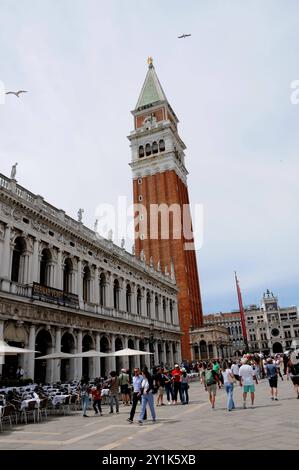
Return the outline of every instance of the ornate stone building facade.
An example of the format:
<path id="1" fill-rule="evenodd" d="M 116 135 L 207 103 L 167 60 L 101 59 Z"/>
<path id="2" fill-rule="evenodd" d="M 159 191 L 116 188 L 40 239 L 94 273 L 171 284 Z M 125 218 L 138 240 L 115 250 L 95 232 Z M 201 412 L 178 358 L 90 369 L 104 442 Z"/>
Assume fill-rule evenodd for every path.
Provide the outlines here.
<path id="1" fill-rule="evenodd" d="M 229 336 L 227 328 L 221 326 L 215 325 L 213 326 L 208 326 L 200 327 L 199 329 L 191 330 L 190 337 L 192 348 L 192 359 L 195 361 L 207 360 L 215 358 L 227 358 L 233 356 L 232 345 Z"/>
<path id="2" fill-rule="evenodd" d="M 15 179 L 0 175 L 0 338 L 14 345 L 31 349 L 40 352 L 17 357 L 5 357 L 5 364 L 0 366 L 2 372 L 8 374 L 17 366 L 16 359 L 23 367 L 26 377 L 46 382 L 79 378 L 85 373 L 91 377 L 107 375 L 111 370 L 124 366 L 142 365 L 144 359 L 133 357 L 124 364 L 124 359 L 106 358 L 37 361 L 35 357 L 55 352 L 78 353 L 92 349 L 104 352 L 110 352 L 127 347 L 153 351 L 155 363 L 172 363 L 181 360 L 180 345 L 181 336 L 178 319 L 177 298 L 178 290 L 173 276 L 163 274 L 110 241 L 102 238 L 82 224 L 81 217 L 76 221 L 48 203 L 40 196 L 34 194 L 17 184 Z"/>
<path id="3" fill-rule="evenodd" d="M 244 308 L 248 345 L 250 352 L 262 352 L 266 354 L 271 354 L 280 353 L 293 347 L 299 346 L 299 325 L 298 310 L 296 306 L 284 307 L 280 307 L 278 301 L 278 297 L 268 290 L 263 295 L 260 306 L 256 305 L 249 305 Z M 230 341 L 234 355 L 239 356 L 244 352 L 245 346 L 243 339 L 242 332 L 240 314 L 239 310 L 234 312 L 209 314 L 204 316 L 204 325 L 211 327 L 217 325 L 226 328 L 229 335 Z"/>

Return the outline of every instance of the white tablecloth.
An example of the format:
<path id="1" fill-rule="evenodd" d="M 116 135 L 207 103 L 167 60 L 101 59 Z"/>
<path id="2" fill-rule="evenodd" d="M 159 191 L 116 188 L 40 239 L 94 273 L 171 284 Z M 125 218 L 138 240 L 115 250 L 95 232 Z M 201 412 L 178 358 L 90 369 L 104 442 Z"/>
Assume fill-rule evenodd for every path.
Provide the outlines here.
<path id="1" fill-rule="evenodd" d="M 23 400 L 21 404 L 21 411 L 22 411 L 26 408 L 28 408 L 29 402 L 36 402 L 36 408 L 38 408 L 40 401 L 40 399 L 26 399 L 28 400 Z"/>
<path id="2" fill-rule="evenodd" d="M 66 398 L 70 396 L 68 395 L 55 395 L 52 399 L 52 403 L 55 407 L 58 404 L 64 403 Z"/>

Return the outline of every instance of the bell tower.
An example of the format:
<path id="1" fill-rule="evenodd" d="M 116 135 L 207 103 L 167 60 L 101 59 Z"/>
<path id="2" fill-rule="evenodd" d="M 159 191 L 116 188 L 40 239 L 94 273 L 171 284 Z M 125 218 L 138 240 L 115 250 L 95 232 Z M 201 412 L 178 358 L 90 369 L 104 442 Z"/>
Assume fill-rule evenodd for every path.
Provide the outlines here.
<path id="1" fill-rule="evenodd" d="M 128 137 L 131 143 L 132 159 L 130 164 L 133 176 L 133 197 L 136 210 L 135 215 L 135 256 L 140 256 L 157 269 L 165 273 L 174 275 L 179 289 L 178 302 L 179 321 L 182 334 L 182 359 L 191 360 L 190 337 L 190 328 L 202 327 L 202 307 L 195 250 L 193 236 L 188 234 L 188 226 L 192 230 L 187 181 L 188 174 L 185 164 L 185 145 L 178 133 L 178 119 L 167 99 L 154 68 L 153 59 L 149 57 L 147 74 L 136 106 L 132 113 L 134 117 L 134 129 Z"/>

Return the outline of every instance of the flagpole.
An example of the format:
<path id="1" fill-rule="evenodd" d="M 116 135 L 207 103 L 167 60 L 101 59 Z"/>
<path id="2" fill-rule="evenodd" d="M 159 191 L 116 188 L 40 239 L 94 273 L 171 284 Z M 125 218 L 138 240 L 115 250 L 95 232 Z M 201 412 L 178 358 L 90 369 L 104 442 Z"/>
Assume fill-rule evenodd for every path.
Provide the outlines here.
<path id="1" fill-rule="evenodd" d="M 245 352 L 248 352 L 249 348 L 248 347 L 248 343 L 247 332 L 246 327 L 244 310 L 243 305 L 242 296 L 239 284 L 239 280 L 238 282 L 236 271 L 235 272 L 235 278 L 237 293 L 239 305 L 240 315 L 242 332 L 245 348 Z"/>

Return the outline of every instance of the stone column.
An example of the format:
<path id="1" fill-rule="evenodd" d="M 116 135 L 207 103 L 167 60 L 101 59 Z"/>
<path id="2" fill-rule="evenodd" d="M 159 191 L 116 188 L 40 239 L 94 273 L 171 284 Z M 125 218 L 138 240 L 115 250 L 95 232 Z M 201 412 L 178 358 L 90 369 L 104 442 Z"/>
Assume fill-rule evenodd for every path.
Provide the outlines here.
<path id="1" fill-rule="evenodd" d="M 159 363 L 159 358 L 158 349 L 158 345 L 157 341 L 156 341 L 153 346 L 154 350 L 154 365 L 160 364 Z"/>
<path id="2" fill-rule="evenodd" d="M 110 369 L 108 373 L 116 369 L 116 358 L 114 357 L 110 357 L 109 360 L 109 367 Z M 115 335 L 113 334 L 110 335 L 111 345 L 111 351 L 109 352 L 114 353 L 115 351 Z"/>
<path id="3" fill-rule="evenodd" d="M 170 367 L 173 367 L 174 366 L 174 362 L 173 347 L 173 342 L 169 342 L 169 349 L 170 353 L 169 351 L 170 361 Z"/>
<path id="4" fill-rule="evenodd" d="M 101 377 L 101 359 L 100 357 L 96 357 L 95 360 L 95 377 Z M 99 351 L 100 353 L 100 334 L 98 333 L 96 333 L 96 351 Z"/>
<path id="5" fill-rule="evenodd" d="M 124 368 L 129 368 L 129 359 L 130 358 L 126 357 L 121 358 L 123 359 L 123 364 L 122 364 Z M 124 336 L 124 348 L 128 348 L 128 337 L 126 336 Z M 133 359 L 134 361 L 134 357 L 133 355 Z"/>
<path id="6" fill-rule="evenodd" d="M 81 380 L 82 376 L 82 363 L 83 359 L 81 358 L 77 358 L 76 361 L 76 367 L 75 376 L 77 380 Z M 77 353 L 82 353 L 82 331 L 78 331 L 77 336 Z"/>
<path id="7" fill-rule="evenodd" d="M 166 343 L 163 339 L 162 344 L 162 361 L 165 367 L 166 361 L 167 363 L 166 352 Z"/>
<path id="8" fill-rule="evenodd" d="M 31 353 L 27 354 L 27 366 L 26 377 L 31 379 L 34 380 L 35 353 Z M 28 349 L 35 351 L 35 329 L 36 328 L 34 324 L 31 324 L 30 327 L 29 336 L 29 340 Z"/>
<path id="9" fill-rule="evenodd" d="M 58 249 L 57 265 L 56 270 L 56 283 L 55 285 L 57 289 L 62 290 L 63 290 L 63 269 L 62 254 L 62 250 L 60 249 Z"/>
<path id="10" fill-rule="evenodd" d="M 147 291 L 146 289 L 142 289 L 142 293 L 141 306 L 141 316 L 147 317 L 147 304 L 146 300 L 147 296 Z"/>
<path id="11" fill-rule="evenodd" d="M 106 306 L 112 308 L 114 308 L 114 302 L 113 285 L 114 279 L 112 275 L 107 275 L 107 279 L 106 294 Z"/>
<path id="12" fill-rule="evenodd" d="M 218 357 L 218 353 L 216 344 L 213 344 L 213 357 L 216 358 Z"/>
<path id="13" fill-rule="evenodd" d="M 131 310 L 133 314 L 137 315 L 137 288 L 135 283 L 132 287 L 131 304 Z"/>
<path id="14" fill-rule="evenodd" d="M 3 247 L 2 256 L 2 261 L 0 265 L 0 269 L 1 269 L 0 273 L 2 278 L 6 279 L 10 279 L 10 268 L 11 246 L 10 240 L 11 234 L 11 227 L 7 225 L 5 228 Z"/>
<path id="15" fill-rule="evenodd" d="M 99 277 L 99 273 L 97 268 L 95 269 L 94 278 L 94 297 L 93 302 L 97 305 L 101 304 L 100 303 L 100 292 Z"/>
<path id="16" fill-rule="evenodd" d="M 135 367 L 138 367 L 140 370 L 141 364 L 140 360 L 141 356 L 136 356 L 135 361 Z M 135 338 L 134 343 L 134 345 L 135 349 L 139 350 L 139 338 Z"/>
<path id="17" fill-rule="evenodd" d="M 60 381 L 60 376 L 61 376 L 60 372 L 61 368 L 61 359 L 53 360 L 53 382 L 57 382 Z M 60 353 L 61 351 L 61 329 L 59 328 L 58 327 L 56 331 L 55 346 L 55 353 Z"/>
<path id="18" fill-rule="evenodd" d="M 30 252 L 28 251 L 26 251 L 23 256 L 23 271 L 22 276 L 21 283 L 26 284 L 28 284 L 30 281 L 29 264 L 30 256 Z"/>
<path id="19" fill-rule="evenodd" d="M 34 282 L 39 283 L 40 279 L 39 270 L 39 240 L 35 238 L 33 246 L 32 265 L 31 278 L 30 282 Z"/>
<path id="20" fill-rule="evenodd" d="M 76 292 L 79 297 L 79 301 L 83 301 L 83 287 L 82 268 L 82 261 L 83 260 L 79 259 L 77 265 L 77 292 Z"/>

